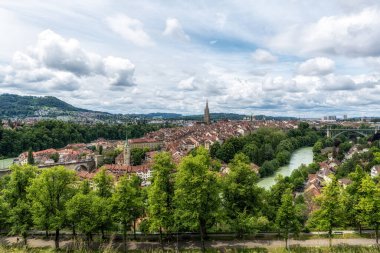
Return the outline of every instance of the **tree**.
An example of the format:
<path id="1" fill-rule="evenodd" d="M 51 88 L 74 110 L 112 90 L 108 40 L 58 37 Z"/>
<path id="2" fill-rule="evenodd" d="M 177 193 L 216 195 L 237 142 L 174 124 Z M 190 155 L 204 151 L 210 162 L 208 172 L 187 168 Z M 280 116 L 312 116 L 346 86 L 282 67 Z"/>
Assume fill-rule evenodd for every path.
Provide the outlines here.
<path id="1" fill-rule="evenodd" d="M 33 154 L 33 150 L 30 148 L 28 151 L 27 163 L 30 165 L 33 165 L 35 163 Z"/>
<path id="2" fill-rule="evenodd" d="M 325 186 L 322 190 L 322 194 L 317 197 L 316 200 L 317 204 L 319 204 L 320 208 L 313 212 L 309 221 L 311 225 L 321 230 L 327 230 L 329 238 L 329 244 L 331 248 L 332 242 L 332 232 L 333 228 L 340 225 L 341 221 L 344 216 L 343 210 L 341 202 L 341 189 L 335 177 L 332 177 L 332 181 Z"/>
<path id="3" fill-rule="evenodd" d="M 66 219 L 66 202 L 73 196 L 74 190 L 73 185 L 75 178 L 75 172 L 67 169 L 62 166 L 58 166 L 43 170 L 39 176 L 33 180 L 30 186 L 27 190 L 28 192 L 28 198 L 31 200 L 32 206 L 33 221 L 37 226 L 47 230 L 51 229 L 55 230 L 55 247 L 59 249 L 60 231 L 65 225 Z"/>
<path id="4" fill-rule="evenodd" d="M 213 224 L 218 213 L 219 205 L 219 189 L 215 173 L 209 170 L 210 162 L 210 158 L 207 151 L 203 148 L 199 148 L 195 156 L 190 155 L 183 158 L 178 168 L 175 179 L 175 185 L 174 202 L 176 207 L 175 212 L 175 219 L 181 228 L 193 230 L 199 229 L 201 237 L 202 250 L 205 250 L 204 242 L 207 232 L 207 227 Z"/>
<path id="5" fill-rule="evenodd" d="M 313 148 L 313 152 L 316 153 L 320 153 L 323 148 L 323 144 L 321 140 L 319 141 L 318 141 L 314 144 Z"/>
<path id="6" fill-rule="evenodd" d="M 288 249 L 288 242 L 289 234 L 291 233 L 298 234 L 300 230 L 301 224 L 300 224 L 295 205 L 293 198 L 291 189 L 288 188 L 282 196 L 281 202 L 281 206 L 279 208 L 277 212 L 276 219 L 276 226 L 278 227 L 279 231 L 284 237 L 285 239 L 286 249 Z"/>
<path id="7" fill-rule="evenodd" d="M 103 168 L 95 175 L 93 180 L 95 185 L 95 191 L 98 196 L 104 198 L 108 198 L 112 196 L 113 184 L 113 176 L 108 174 L 105 168 Z"/>
<path id="8" fill-rule="evenodd" d="M 290 152 L 292 152 L 295 148 L 293 144 L 290 139 L 284 139 L 286 140 L 282 140 L 279 144 L 276 149 L 277 152 L 282 152 L 280 151 L 286 150 Z"/>
<path id="9" fill-rule="evenodd" d="M 140 204 L 140 200 L 135 197 L 138 196 L 138 189 L 135 184 L 136 179 L 132 180 L 128 179 L 126 175 L 120 178 L 120 179 L 114 193 L 112 197 L 113 215 L 115 220 L 119 222 L 122 226 L 123 234 L 124 248 L 127 249 L 126 238 L 126 234 L 135 218 L 136 209 L 141 208 Z"/>
<path id="10" fill-rule="evenodd" d="M 250 144 L 246 145 L 245 145 L 242 151 L 245 155 L 249 157 L 250 161 L 256 164 L 259 162 L 258 155 L 259 157 L 259 151 L 257 146 L 253 143 Z"/>
<path id="11" fill-rule="evenodd" d="M 276 156 L 276 160 L 278 161 L 280 166 L 282 166 L 288 164 L 291 158 L 291 153 L 289 151 L 285 150 L 278 152 Z"/>
<path id="12" fill-rule="evenodd" d="M 109 207 L 111 203 L 110 202 L 110 197 L 112 196 L 113 186 L 113 176 L 108 174 L 107 173 L 105 168 L 103 168 L 96 174 L 93 180 L 95 185 L 95 194 L 101 198 L 101 204 L 106 208 L 102 209 L 102 213 L 100 216 L 101 219 L 99 220 L 100 224 L 99 227 L 102 235 L 102 239 L 105 239 L 105 230 L 109 227 L 112 222 L 111 221 L 111 209 L 107 207 Z"/>
<path id="13" fill-rule="evenodd" d="M 9 204 L 5 201 L 4 196 L 0 196 L 0 229 L 3 229 L 9 225 L 10 212 L 9 209 Z"/>
<path id="14" fill-rule="evenodd" d="M 348 196 L 346 198 L 345 213 L 346 213 L 348 217 L 347 221 L 354 223 L 352 224 L 359 227 L 360 234 L 361 232 L 361 228 L 362 226 L 361 221 L 359 216 L 360 212 L 357 206 L 359 202 L 361 193 L 360 192 L 361 185 L 364 177 L 365 177 L 365 173 L 361 167 L 360 166 L 356 166 L 355 172 L 353 172 L 349 174 L 349 178 L 351 179 L 352 183 L 348 185 L 345 192 L 346 192 Z"/>
<path id="15" fill-rule="evenodd" d="M 275 167 L 273 162 L 271 161 L 265 161 L 260 168 L 259 171 L 261 177 L 265 177 L 269 175 L 272 175 L 277 168 Z"/>
<path id="16" fill-rule="evenodd" d="M 99 155 L 102 155 L 103 153 L 103 147 L 101 144 L 99 147 Z"/>
<path id="17" fill-rule="evenodd" d="M 232 143 L 230 142 L 225 142 L 221 147 L 218 151 L 217 149 L 216 156 L 217 158 L 225 162 L 229 162 L 233 157 L 235 153 L 236 152 Z"/>
<path id="18" fill-rule="evenodd" d="M 142 148 L 133 148 L 131 151 L 131 161 L 132 165 L 141 165 L 145 158 L 145 156 L 146 152 L 148 151 Z"/>
<path id="19" fill-rule="evenodd" d="M 49 157 L 53 160 L 55 161 L 53 162 L 57 163 L 59 160 L 59 152 L 58 154 L 57 152 L 53 154 Z"/>
<path id="20" fill-rule="evenodd" d="M 210 155 L 212 158 L 216 158 L 218 150 L 222 147 L 221 146 L 219 142 L 215 142 L 212 146 L 211 144 L 210 151 Z"/>
<path id="21" fill-rule="evenodd" d="M 134 205 L 131 209 L 132 217 L 132 225 L 134 238 L 136 241 L 136 220 L 144 214 L 144 201 L 146 198 L 146 192 L 142 190 L 141 186 L 142 180 L 137 176 L 132 176 L 130 179 L 130 183 L 133 189 L 134 189 L 132 193 L 132 197 L 134 200 Z"/>
<path id="22" fill-rule="evenodd" d="M 85 194 L 83 195 L 89 194 L 92 190 L 90 186 L 90 183 L 88 179 L 86 179 L 82 181 L 79 188 L 80 193 Z"/>
<path id="23" fill-rule="evenodd" d="M 260 154 L 262 155 L 262 160 L 261 162 L 267 161 L 271 160 L 274 156 L 274 152 L 272 147 L 271 145 L 267 143 L 262 146 L 260 150 Z"/>
<path id="24" fill-rule="evenodd" d="M 266 215 L 267 216 L 269 220 L 274 220 L 276 219 L 277 211 L 280 207 L 281 205 L 282 196 L 286 190 L 287 189 L 289 188 L 293 190 L 293 185 L 291 182 L 289 177 L 284 177 L 280 174 L 275 177 L 275 179 L 276 183 L 271 187 L 269 192 L 267 193 L 268 195 L 265 199 L 265 200 L 268 204 L 268 210 L 265 211 Z"/>
<path id="25" fill-rule="evenodd" d="M 353 145 L 349 142 L 348 141 L 341 143 L 339 146 L 340 151 L 341 151 L 345 153 L 349 151 L 352 146 Z"/>
<path id="26" fill-rule="evenodd" d="M 164 152 L 158 154 L 154 157 L 152 185 L 148 188 L 148 214 L 150 226 L 151 231 L 160 231 L 160 242 L 162 247 L 162 229 L 165 229 L 166 231 L 170 231 L 173 225 L 173 213 L 174 209 L 173 204 L 174 187 L 174 183 L 172 179 L 172 172 L 175 167 L 171 159 L 171 154 Z"/>
<path id="27" fill-rule="evenodd" d="M 37 168 L 30 165 L 18 166 L 20 165 L 11 165 L 11 172 L 7 187 L 3 189 L 4 199 L 9 207 L 10 209 L 10 216 L 9 220 L 11 224 L 11 231 L 14 233 L 19 234 L 23 237 L 25 245 L 27 244 L 27 237 L 28 231 L 33 224 L 31 212 L 30 207 L 30 202 L 27 198 L 27 189 L 30 185 L 32 181 L 36 176 Z"/>
<path id="28" fill-rule="evenodd" d="M 24 240 L 24 244 L 27 245 L 27 240 L 28 232 L 31 228 L 33 226 L 33 222 L 30 209 L 30 203 L 27 202 L 20 199 L 21 200 L 18 200 L 16 204 L 10 211 L 10 216 L 9 220 L 11 224 L 11 233 L 13 233 L 21 235 Z"/>
<path id="29" fill-rule="evenodd" d="M 257 186 L 256 184 L 258 180 L 256 173 L 251 170 L 249 164 L 249 160 L 247 156 L 239 152 L 234 158 L 229 165 L 230 171 L 224 178 L 222 186 L 222 203 L 231 227 L 236 231 L 237 237 L 241 238 L 245 232 L 253 232 L 257 226 L 256 221 L 260 216 L 259 212 L 262 205 L 262 189 Z"/>
<path id="30" fill-rule="evenodd" d="M 356 208 L 357 208 L 360 221 L 370 226 L 374 226 L 376 234 L 376 244 L 378 244 L 379 238 L 378 240 L 379 235 L 380 217 L 380 184 L 376 185 L 369 175 L 366 174 L 362 181 L 360 188 L 360 195 L 358 204 Z"/>
<path id="31" fill-rule="evenodd" d="M 103 206 L 102 199 L 93 193 L 85 194 L 79 192 L 72 198 L 66 203 L 67 217 L 71 224 L 75 224 L 74 226 L 78 228 L 82 232 L 86 235 L 88 246 L 92 238 L 92 234 L 98 226 L 99 222 L 99 218 L 98 214 L 101 213 L 101 208 L 107 208 L 107 206 Z"/>

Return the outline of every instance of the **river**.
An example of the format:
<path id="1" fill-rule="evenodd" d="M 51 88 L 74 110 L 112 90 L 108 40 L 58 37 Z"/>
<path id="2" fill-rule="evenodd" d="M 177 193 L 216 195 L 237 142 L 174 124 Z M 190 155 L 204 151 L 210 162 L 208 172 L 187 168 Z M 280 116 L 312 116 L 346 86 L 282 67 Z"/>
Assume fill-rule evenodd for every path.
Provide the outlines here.
<path id="1" fill-rule="evenodd" d="M 258 182 L 258 186 L 268 189 L 273 185 L 275 184 L 275 177 L 279 174 L 283 175 L 284 176 L 290 176 L 293 170 L 297 169 L 298 168 L 303 164 L 308 165 L 313 162 L 313 156 L 312 147 L 306 147 L 304 148 L 300 148 L 293 152 L 290 161 L 288 165 L 280 167 L 275 173 L 274 175 L 262 179 Z"/>
<path id="2" fill-rule="evenodd" d="M 7 158 L 9 159 L 4 159 L 0 160 L 0 170 L 2 170 L 7 168 L 11 165 L 12 165 L 14 158 Z"/>

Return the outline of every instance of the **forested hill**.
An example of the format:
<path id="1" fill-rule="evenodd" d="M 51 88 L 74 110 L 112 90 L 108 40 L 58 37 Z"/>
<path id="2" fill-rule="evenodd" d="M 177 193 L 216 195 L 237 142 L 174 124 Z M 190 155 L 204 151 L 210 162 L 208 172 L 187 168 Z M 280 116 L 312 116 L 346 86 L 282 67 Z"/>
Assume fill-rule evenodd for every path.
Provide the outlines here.
<path id="1" fill-rule="evenodd" d="M 91 112 L 91 111 L 75 107 L 55 97 L 49 96 L 44 97 L 28 96 L 22 96 L 11 94 L 0 94 L 0 117 L 19 117 L 36 116 L 49 114 L 53 114 L 55 116 L 69 112 Z"/>
<path id="2" fill-rule="evenodd" d="M 191 115 L 184 115 L 176 113 L 159 112 L 143 114 L 133 114 L 129 113 L 121 114 L 113 114 L 104 112 L 88 110 L 76 107 L 65 102 L 53 96 L 23 96 L 12 94 L 0 94 L 0 119 L 13 118 L 39 117 L 54 118 L 58 116 L 69 116 L 70 119 L 77 122 L 86 119 L 90 119 L 103 120 L 103 122 L 114 122 L 127 121 L 135 119 L 140 120 L 164 119 L 167 120 L 192 120 L 203 121 L 203 114 Z M 216 113 L 210 112 L 211 120 L 215 121 L 227 119 L 230 120 L 241 120 L 248 116 L 247 115 L 232 113 Z M 265 119 L 270 120 L 291 120 L 297 118 L 287 117 L 274 117 L 262 115 L 255 116 L 256 121 Z"/>

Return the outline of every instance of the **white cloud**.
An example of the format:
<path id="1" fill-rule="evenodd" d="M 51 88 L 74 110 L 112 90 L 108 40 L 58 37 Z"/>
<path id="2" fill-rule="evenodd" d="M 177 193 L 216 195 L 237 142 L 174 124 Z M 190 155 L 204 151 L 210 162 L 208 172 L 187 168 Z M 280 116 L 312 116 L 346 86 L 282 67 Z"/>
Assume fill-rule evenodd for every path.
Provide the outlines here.
<path id="1" fill-rule="evenodd" d="M 267 64 L 268 63 L 273 63 L 277 62 L 277 57 L 272 54 L 269 52 L 263 49 L 258 49 L 251 54 L 253 60 L 259 63 Z"/>
<path id="2" fill-rule="evenodd" d="M 135 66 L 127 59 L 109 56 L 104 58 L 96 54 L 85 51 L 77 40 L 73 39 L 66 39 L 50 30 L 45 30 L 39 34 L 36 45 L 28 48 L 25 52 L 18 51 L 14 53 L 11 63 L 0 69 L 1 85 L 10 86 L 14 85 L 28 90 L 45 92 L 54 90 L 71 91 L 79 89 L 82 83 L 85 83 L 87 79 L 95 77 L 97 82 L 102 82 L 113 88 L 118 87 L 134 86 L 134 72 Z"/>
<path id="3" fill-rule="evenodd" d="M 190 38 L 184 31 L 178 19 L 174 18 L 167 18 L 166 21 L 166 25 L 163 35 L 167 36 L 171 36 L 183 41 L 189 41 L 190 39 Z"/>
<path id="4" fill-rule="evenodd" d="M 369 56 L 380 55 L 380 31 L 378 28 L 380 25 L 380 9 L 376 7 L 371 8 L 366 8 L 359 12 L 342 15 L 323 16 L 316 23 L 297 24 L 285 29 L 275 36 L 270 40 L 270 45 L 285 52 L 299 54 L 309 54 L 313 55 L 318 54 L 354 56 Z"/>
<path id="5" fill-rule="evenodd" d="M 321 75 L 325 75 L 329 74 L 333 72 L 335 68 L 335 63 L 331 59 L 323 57 L 316 57 L 318 58 L 313 58 L 301 63 L 298 69 L 298 73 L 302 74 L 303 75 L 317 75 L 317 76 Z"/>
<path id="6" fill-rule="evenodd" d="M 197 87 L 194 85 L 195 77 L 189 77 L 189 78 L 182 80 L 178 83 L 178 88 L 182 90 L 186 90 L 188 91 L 195 90 Z"/>
<path id="7" fill-rule="evenodd" d="M 66 39 L 51 30 L 45 30 L 39 34 L 37 44 L 35 47 L 28 50 L 29 55 L 34 58 L 45 67 L 74 73 L 77 75 L 88 75 L 94 72 L 100 72 L 102 67 L 101 62 L 101 57 L 95 54 L 89 53 L 83 50 L 78 40 L 74 39 Z"/>
<path id="8" fill-rule="evenodd" d="M 220 12 L 216 14 L 216 24 L 218 29 L 223 29 L 226 23 L 227 18 L 226 14 L 222 13 L 221 14 Z"/>
<path id="9" fill-rule="evenodd" d="M 352 91 L 360 88 L 360 86 L 356 84 L 355 83 L 350 76 L 343 76 L 327 75 L 322 81 L 321 89 L 326 91 L 343 90 Z"/>
<path id="10" fill-rule="evenodd" d="M 133 86 L 134 84 L 133 76 L 135 67 L 128 59 L 119 58 L 117 57 L 109 56 L 103 60 L 104 64 L 104 69 L 106 74 L 109 79 L 109 84 L 112 86 Z"/>
<path id="11" fill-rule="evenodd" d="M 142 22 L 140 20 L 128 17 L 128 15 L 120 14 L 115 16 L 106 18 L 106 22 L 112 31 L 122 36 L 125 40 L 129 41 L 138 46 L 142 47 L 153 46 L 154 43 L 148 34 L 144 31 Z"/>
<path id="12" fill-rule="evenodd" d="M 380 115 L 378 96 L 380 89 L 380 36 L 379 1 L 373 0 L 324 0 L 310 8 L 311 0 L 299 1 L 251 1 L 241 0 L 220 2 L 217 6 L 199 1 L 153 1 L 145 0 L 120 2 L 103 0 L 85 1 L 74 5 L 72 0 L 50 3 L 46 1 L 30 0 L 28 6 L 22 1 L 0 1 L 0 33 L 4 35 L 0 46 L 0 91 L 21 94 L 53 95 L 84 108 L 124 113 L 134 112 L 139 113 L 165 111 L 191 114 L 202 113 L 205 100 L 209 98 L 212 112 L 233 112 L 255 114 L 299 115 L 314 116 L 348 108 L 354 114 L 361 111 Z M 36 35 L 47 28 L 58 31 L 60 35 L 47 31 L 42 33 L 36 43 Z M 318 62 L 318 56 L 331 60 L 334 64 L 324 64 L 329 61 Z M 191 40 L 191 44 L 178 42 Z"/>

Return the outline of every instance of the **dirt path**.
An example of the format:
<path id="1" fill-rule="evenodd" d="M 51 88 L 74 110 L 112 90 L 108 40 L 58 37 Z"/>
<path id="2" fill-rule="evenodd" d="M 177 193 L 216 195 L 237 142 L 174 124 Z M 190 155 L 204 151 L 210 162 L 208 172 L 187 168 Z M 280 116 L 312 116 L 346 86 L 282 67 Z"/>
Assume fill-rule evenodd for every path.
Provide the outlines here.
<path id="1" fill-rule="evenodd" d="M 252 248 L 257 247 L 274 248 L 283 247 L 285 244 L 285 242 L 280 240 L 251 240 L 247 241 L 222 241 L 208 242 L 208 246 L 214 248 L 227 248 L 231 247 Z M 333 239 L 332 242 L 333 245 L 346 244 L 351 245 L 370 246 L 375 244 L 375 240 L 371 239 L 361 238 L 355 238 L 353 239 Z M 289 245 L 297 245 L 305 247 L 329 246 L 329 239 L 310 239 L 308 240 L 289 240 Z"/>
<path id="2" fill-rule="evenodd" d="M 206 241 L 206 248 L 253 248 L 257 247 L 268 248 L 279 248 L 285 245 L 284 241 L 278 240 L 248 240 L 244 241 L 240 240 L 225 241 L 216 241 Z M 333 239 L 332 241 L 333 245 L 344 244 L 351 245 L 370 246 L 375 244 L 375 239 L 357 238 L 353 239 Z M 310 239 L 308 240 L 289 240 L 289 245 L 298 245 L 304 247 L 308 247 L 329 246 L 329 239 Z M 161 246 L 156 242 L 128 242 L 128 249 L 147 249 L 158 248 Z M 47 240 L 32 238 L 28 239 L 28 240 L 28 246 L 33 248 L 42 247 L 54 247 L 54 240 Z M 186 248 L 191 249 L 200 247 L 200 243 L 196 241 L 191 241 L 187 242 L 180 242 L 180 248 Z M 17 237 L 4 237 L 0 240 L 7 245 L 17 244 Z M 63 248 L 70 247 L 74 241 L 71 240 L 60 241 L 60 246 Z M 165 248 L 175 248 L 177 244 L 174 243 L 165 245 Z M 111 243 L 112 247 L 119 248 L 123 246 L 119 243 Z M 106 243 L 102 246 L 105 247 L 110 246 L 110 243 Z M 22 243 L 20 238 L 19 243 Z"/>

